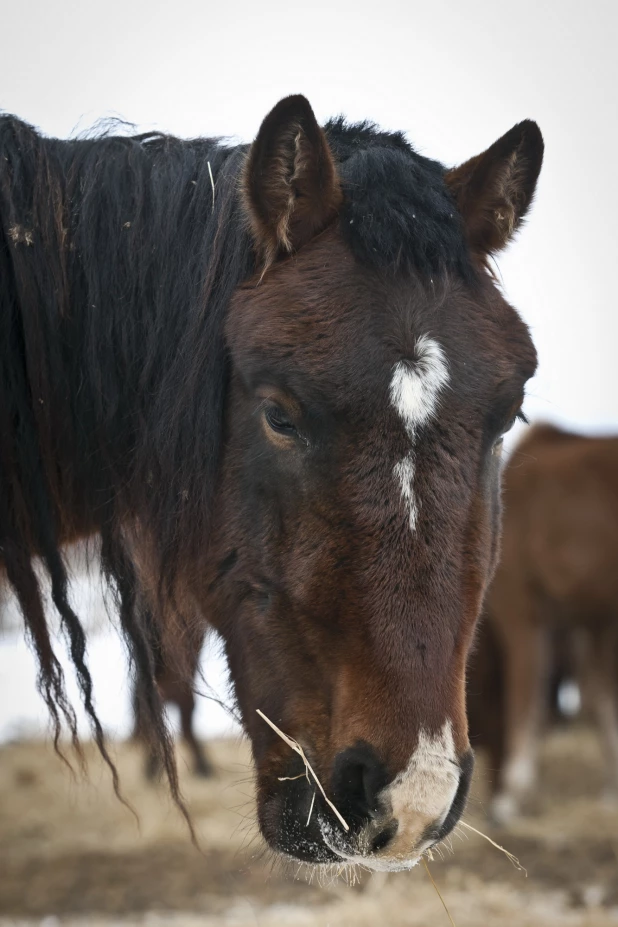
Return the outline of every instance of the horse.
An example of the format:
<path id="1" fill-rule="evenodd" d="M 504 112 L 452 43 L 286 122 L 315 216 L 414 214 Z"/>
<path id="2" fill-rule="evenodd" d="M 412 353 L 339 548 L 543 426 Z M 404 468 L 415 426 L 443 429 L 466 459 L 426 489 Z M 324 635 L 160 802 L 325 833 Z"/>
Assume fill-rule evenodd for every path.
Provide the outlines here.
<path id="1" fill-rule="evenodd" d="M 71 536 L 100 535 L 102 561 L 132 657 L 143 718 L 179 803 L 176 767 L 156 685 L 152 627 L 165 654 L 194 652 L 209 621 L 223 639 L 239 713 L 251 745 L 257 783 L 257 817 L 264 839 L 276 852 L 317 865 L 360 863 L 372 869 L 406 869 L 452 830 L 464 809 L 473 767 L 465 711 L 465 659 L 497 551 L 500 440 L 518 416 L 537 356 L 527 327 L 497 287 L 490 261 L 513 237 L 530 209 L 543 157 L 543 137 L 535 122 L 521 121 L 481 154 L 452 169 L 419 154 L 402 134 L 337 117 L 320 126 L 305 96 L 283 98 L 265 118 L 252 145 L 230 145 L 216 139 L 182 140 L 163 134 L 51 140 L 13 116 L 0 119 L 0 430 L 0 553 L 39 660 L 40 684 L 58 734 L 62 717 L 73 723 L 30 560 L 36 553 L 49 572 L 53 599 L 67 632 L 84 699 L 100 749 L 106 750 L 94 706 L 81 622 L 69 603 L 61 544 Z"/>
<path id="2" fill-rule="evenodd" d="M 541 725 L 551 704 L 552 675 L 565 676 L 564 666 L 579 680 L 585 706 L 597 725 L 604 750 L 608 796 L 618 797 L 618 437 L 584 437 L 547 424 L 531 428 L 514 452 L 504 476 L 504 512 L 501 559 L 485 601 L 480 661 L 473 657 L 469 686 L 477 692 L 472 729 L 484 726 L 498 774 L 490 814 L 501 825 L 515 816 L 538 782 L 537 756 Z M 486 722 L 483 717 L 487 710 L 493 717 Z"/>

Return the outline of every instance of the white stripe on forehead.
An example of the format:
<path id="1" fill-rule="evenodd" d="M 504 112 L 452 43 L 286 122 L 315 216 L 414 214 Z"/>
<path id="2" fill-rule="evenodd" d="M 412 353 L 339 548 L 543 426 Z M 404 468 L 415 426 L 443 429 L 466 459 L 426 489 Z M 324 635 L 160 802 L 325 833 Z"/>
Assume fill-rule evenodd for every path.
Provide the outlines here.
<path id="1" fill-rule="evenodd" d="M 417 505 L 413 493 L 414 467 L 414 459 L 413 452 L 411 452 L 395 465 L 394 470 L 394 474 L 400 486 L 401 494 L 404 501 L 407 504 L 409 513 L 411 530 L 415 529 L 416 520 L 418 513 Z"/>
<path id="2" fill-rule="evenodd" d="M 402 497 L 408 508 L 411 531 L 415 530 L 418 508 L 413 492 L 414 470 L 414 444 L 417 426 L 426 424 L 435 414 L 440 391 L 448 384 L 449 378 L 447 363 L 442 347 L 427 335 L 423 335 L 416 340 L 414 361 L 401 361 L 395 365 L 390 387 L 391 401 L 404 422 L 412 446 L 410 452 L 394 466 L 394 475 L 400 487 Z"/>

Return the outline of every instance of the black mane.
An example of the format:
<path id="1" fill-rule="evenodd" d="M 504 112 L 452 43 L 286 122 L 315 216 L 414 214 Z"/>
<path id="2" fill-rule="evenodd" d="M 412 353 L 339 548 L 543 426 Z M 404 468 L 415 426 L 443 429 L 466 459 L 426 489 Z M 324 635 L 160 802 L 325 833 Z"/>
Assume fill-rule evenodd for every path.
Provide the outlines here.
<path id="1" fill-rule="evenodd" d="M 31 404 L 49 499 L 62 497 L 106 520 L 111 509 L 124 505 L 156 532 L 166 553 L 179 539 L 178 528 L 190 510 L 192 520 L 208 509 L 217 463 L 226 372 L 222 336 L 223 317 L 233 288 L 254 269 L 250 243 L 241 216 L 235 189 L 244 151 L 210 140 L 184 141 L 160 135 L 63 141 L 41 139 L 34 130 L 13 118 L 0 119 L 0 207 L 2 219 L 2 368 L 16 368 L 15 358 L 21 357 L 20 388 L 7 389 L 6 426 L 25 428 L 27 417 L 15 399 Z M 34 522 L 29 529 L 38 549 L 44 547 Z"/>
<path id="2" fill-rule="evenodd" d="M 106 754 L 93 702 L 81 622 L 69 604 L 67 573 L 61 552 L 62 540 L 94 531 L 101 535 L 103 564 L 118 601 L 122 627 L 128 641 L 146 710 L 176 797 L 175 770 L 154 680 L 149 625 L 154 619 L 136 601 L 136 575 L 126 543 L 126 525 L 140 525 L 155 542 L 154 558 L 165 595 L 171 594 L 179 571 L 188 569 L 206 543 L 218 470 L 228 369 L 223 333 L 224 317 L 233 289 L 255 270 L 252 246 L 237 192 L 247 146 L 229 146 L 216 139 L 183 140 L 160 134 L 69 140 L 47 139 L 14 117 L 0 116 L 0 558 L 19 601 L 40 665 L 40 686 L 59 737 L 62 714 L 75 736 L 75 719 L 66 697 L 61 669 L 53 653 L 31 555 L 37 552 L 50 574 L 54 602 L 63 621 L 96 739 Z M 417 154 L 400 134 L 383 134 L 370 124 L 350 125 L 337 118 L 325 128 L 339 167 L 346 197 L 340 216 L 344 236 L 358 261 L 381 268 L 432 274 L 444 268 L 466 273 L 467 256 L 459 217 L 443 182 L 444 167 Z"/>
<path id="3" fill-rule="evenodd" d="M 124 539 L 127 522 L 143 527 L 153 539 L 162 588 L 171 591 L 176 573 L 207 543 L 208 520 L 218 464 L 227 371 L 222 330 L 224 314 L 233 288 L 253 271 L 252 249 L 241 213 L 236 186 L 245 150 L 212 140 L 183 141 L 162 135 L 60 141 L 40 137 L 33 128 L 10 116 L 0 118 L 0 457 L 0 556 L 18 598 L 41 668 L 39 684 L 59 737 L 58 705 L 75 737 L 75 720 L 65 695 L 63 678 L 47 632 L 40 591 L 29 560 L 33 551 L 40 555 L 51 577 L 53 597 L 66 629 L 96 738 L 102 745 L 102 734 L 94 710 L 81 623 L 69 604 L 67 572 L 60 552 L 61 540 L 96 530 L 101 535 L 104 567 L 118 600 L 121 621 L 146 701 L 146 713 L 164 750 L 169 773 L 171 756 L 154 682 L 148 616 L 140 614 L 135 599 L 135 575 Z"/>

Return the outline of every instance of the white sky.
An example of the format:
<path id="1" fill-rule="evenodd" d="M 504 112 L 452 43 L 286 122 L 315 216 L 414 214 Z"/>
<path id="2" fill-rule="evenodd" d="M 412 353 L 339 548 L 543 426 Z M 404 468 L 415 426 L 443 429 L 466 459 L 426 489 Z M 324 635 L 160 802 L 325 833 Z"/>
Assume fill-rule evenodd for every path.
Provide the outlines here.
<path id="1" fill-rule="evenodd" d="M 536 118 L 545 134 L 546 157 L 535 208 L 519 240 L 499 262 L 507 294 L 531 326 L 541 359 L 540 372 L 529 389 L 527 409 L 531 417 L 549 419 L 590 431 L 618 429 L 616 266 L 618 262 L 618 183 L 616 179 L 618 76 L 618 4 L 613 0 L 523 0 L 508 4 L 498 0 L 395 0 L 342 2 L 192 2 L 188 0 L 108 0 L 100 4 L 83 0 L 0 0 L 0 107 L 62 138 L 104 116 L 119 115 L 143 127 L 157 127 L 182 135 L 232 135 L 250 141 L 263 117 L 279 98 L 295 91 L 307 94 L 320 120 L 342 111 L 354 119 L 371 118 L 386 128 L 404 129 L 420 151 L 453 165 L 484 149 L 521 118 Z M 41 723 L 41 705 L 26 705 L 33 688 L 34 666 L 21 645 L 5 639 L 0 655 L 6 685 L 0 737 L 11 736 L 7 724 Z M 92 650 L 94 673 L 103 683 L 102 714 L 120 734 L 129 727 L 128 692 L 119 689 L 124 664 L 107 637 Z M 202 731 L 217 729 L 224 721 L 210 714 L 199 723 Z"/>
<path id="2" fill-rule="evenodd" d="M 613 0 L 521 0 L 516 5 L 495 0 L 430 0 L 281 3 L 114 0 L 96 4 L 87 0 L 30 0 L 21 4 L 2 0 L 0 107 L 30 121 L 48 133 L 65 136 L 113 113 L 144 127 L 155 126 L 182 135 L 232 135 L 250 141 L 264 115 L 279 98 L 291 92 L 305 92 L 321 120 L 342 111 L 352 118 L 372 118 L 384 127 L 403 129 L 424 153 L 453 164 L 481 151 L 521 118 L 536 118 L 545 134 L 546 158 L 534 210 L 520 238 L 499 261 L 507 295 L 531 325 L 541 360 L 540 372 L 530 388 L 527 408 L 533 417 L 551 419 L 588 430 L 618 430 L 617 313 L 615 288 L 618 236 L 618 185 L 616 177 L 618 78 L 618 4 Z"/>
<path id="3" fill-rule="evenodd" d="M 519 240 L 499 262 L 507 293 L 531 326 L 542 359 L 539 375 L 531 386 L 527 408 L 534 417 L 549 418 L 589 430 L 618 428 L 617 313 L 615 288 L 618 236 L 618 186 L 616 179 L 618 76 L 618 4 L 610 0 L 505 3 L 498 0 L 433 0 L 429 2 L 354 2 L 198 3 L 185 0 L 157 4 L 149 0 L 109 0 L 105 2 L 34 0 L 19 4 L 2 0 L 0 107 L 16 113 L 49 133 L 65 136 L 105 115 L 118 114 L 142 126 L 156 126 L 182 135 L 227 134 L 250 140 L 264 115 L 280 97 L 291 92 L 305 92 L 321 120 L 341 111 L 353 118 L 372 118 L 385 127 L 404 129 L 421 150 L 448 163 L 459 162 L 483 149 L 517 121 L 530 116 L 538 121 L 546 138 L 546 158 L 534 210 Z"/>

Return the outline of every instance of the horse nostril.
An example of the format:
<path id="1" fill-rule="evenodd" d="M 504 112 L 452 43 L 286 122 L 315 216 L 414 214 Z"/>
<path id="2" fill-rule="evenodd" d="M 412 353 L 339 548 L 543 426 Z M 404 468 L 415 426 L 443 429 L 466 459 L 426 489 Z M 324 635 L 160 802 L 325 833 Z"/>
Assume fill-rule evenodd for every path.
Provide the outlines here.
<path id="1" fill-rule="evenodd" d="M 362 783 L 363 791 L 366 807 L 371 811 L 376 811 L 377 797 L 379 789 L 376 790 L 375 778 L 373 770 L 363 766 L 362 771 Z"/>
<path id="2" fill-rule="evenodd" d="M 335 759 L 332 780 L 332 787 L 335 798 L 335 802 L 345 816 L 344 807 L 349 816 L 359 824 L 364 823 L 371 814 L 377 810 L 379 794 L 389 781 L 386 768 L 373 749 L 368 744 L 358 744 L 339 753 Z"/>
<path id="3" fill-rule="evenodd" d="M 390 843 L 397 833 L 398 827 L 398 821 L 390 821 L 392 822 L 373 838 L 371 845 L 371 849 L 373 853 L 377 853 L 385 848 Z"/>

